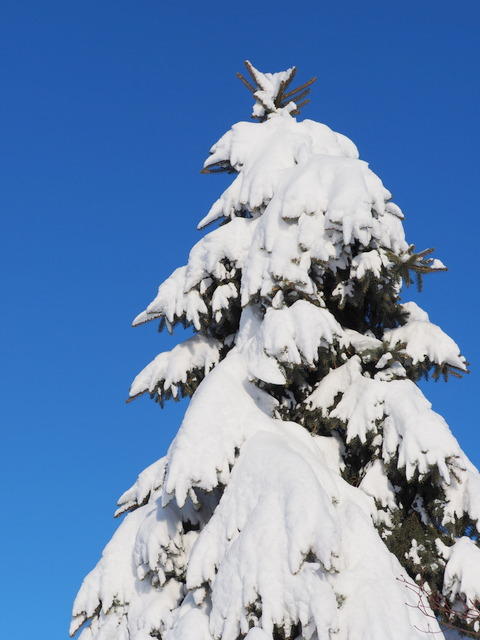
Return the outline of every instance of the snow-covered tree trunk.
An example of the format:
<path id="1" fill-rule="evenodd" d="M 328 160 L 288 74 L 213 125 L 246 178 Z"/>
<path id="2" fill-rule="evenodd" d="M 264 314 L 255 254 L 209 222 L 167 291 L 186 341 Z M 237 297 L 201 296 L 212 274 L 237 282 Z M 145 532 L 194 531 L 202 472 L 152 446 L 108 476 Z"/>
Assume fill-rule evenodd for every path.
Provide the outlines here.
<path id="1" fill-rule="evenodd" d="M 221 222 L 192 248 L 187 265 L 177 269 L 159 288 L 156 298 L 134 321 L 135 326 L 157 318 L 170 331 L 178 323 L 193 327 L 195 335 L 168 352 L 161 353 L 133 380 L 131 398 L 147 392 L 159 402 L 184 395 L 192 397 L 181 426 L 165 457 L 150 465 L 120 499 L 117 514 L 127 513 L 94 570 L 85 579 L 74 604 L 72 634 L 82 627 L 81 640 L 239 640 L 301 639 L 306 640 L 416 640 L 439 628 L 435 617 L 477 633 L 479 620 L 472 614 L 480 599 L 480 553 L 476 533 L 480 517 L 480 476 L 462 451 L 443 418 L 435 412 L 416 384 L 421 376 L 466 372 L 466 363 L 457 346 L 415 303 L 400 301 L 402 283 L 445 267 L 405 241 L 400 208 L 348 138 L 312 120 L 295 120 L 312 82 L 290 90 L 295 68 L 275 74 L 261 73 L 247 62 L 250 79 L 239 76 L 255 97 L 254 123 L 238 122 L 212 148 L 204 172 L 228 171 L 237 175 L 199 225 Z M 419 607 L 417 588 L 427 595 L 425 607 Z"/>

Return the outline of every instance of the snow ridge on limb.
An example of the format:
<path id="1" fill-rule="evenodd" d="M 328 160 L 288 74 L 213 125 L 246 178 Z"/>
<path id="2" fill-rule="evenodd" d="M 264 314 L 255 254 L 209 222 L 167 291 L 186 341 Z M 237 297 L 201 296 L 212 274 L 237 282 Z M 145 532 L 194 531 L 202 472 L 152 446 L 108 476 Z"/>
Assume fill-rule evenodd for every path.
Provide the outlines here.
<path id="1" fill-rule="evenodd" d="M 480 550 L 470 538 L 464 536 L 457 540 L 455 544 L 444 552 L 447 560 L 443 590 L 445 595 L 453 602 L 459 596 L 463 598 L 466 603 L 480 603 L 480 589 L 478 581 L 478 576 L 480 572 Z"/>
<path id="2" fill-rule="evenodd" d="M 304 300 L 298 300 L 291 307 L 278 309 L 269 308 L 262 319 L 258 321 L 245 347 L 248 352 L 248 370 L 251 376 L 268 383 L 279 384 L 286 384 L 285 367 L 304 364 L 312 369 L 318 361 L 320 349 L 327 350 L 343 335 L 342 328 L 328 310 L 314 305 Z M 242 314 L 241 327 L 254 312 L 248 306 Z"/>
<path id="3" fill-rule="evenodd" d="M 131 397 L 147 392 L 158 401 L 185 395 L 192 397 L 180 427 L 165 456 L 140 473 L 134 485 L 119 498 L 117 515 L 127 513 L 96 567 L 84 581 L 74 607 L 73 634 L 81 628 L 81 640 L 389 640 L 421 640 L 426 629 L 442 637 L 435 618 L 475 632 L 475 621 L 465 618 L 466 600 L 479 598 L 479 544 L 474 532 L 480 525 L 480 477 L 441 418 L 415 385 L 422 375 L 466 372 L 466 362 L 457 346 L 415 303 L 401 303 L 402 284 L 446 267 L 406 241 L 400 207 L 348 138 L 317 122 L 295 119 L 312 81 L 290 90 L 295 68 L 266 74 L 247 63 L 250 78 L 240 77 L 253 95 L 255 123 L 238 122 L 213 145 L 203 172 L 227 171 L 236 175 L 199 225 L 219 224 L 191 249 L 187 262 L 161 284 L 156 297 L 133 324 L 158 319 L 170 332 L 178 322 L 193 329 L 193 336 L 149 363 L 132 382 Z M 421 609 L 408 584 L 440 597 Z"/>
<path id="4" fill-rule="evenodd" d="M 408 313 L 408 321 L 402 326 L 387 330 L 383 337 L 388 346 L 393 348 L 400 346 L 405 353 L 411 360 L 413 365 L 420 363 L 424 365 L 437 366 L 438 373 L 448 367 L 455 375 L 459 375 L 454 371 L 467 372 L 466 359 L 461 355 L 458 345 L 436 325 L 430 322 L 428 315 L 413 302 L 401 305 Z"/>
<path id="5" fill-rule="evenodd" d="M 220 341 L 198 333 L 175 347 L 170 351 L 161 353 L 138 374 L 132 383 L 129 395 L 131 399 L 147 392 L 162 402 L 170 397 L 177 398 L 179 393 L 183 396 L 190 396 L 194 391 L 203 377 L 219 362 L 223 346 Z"/>
<path id="6" fill-rule="evenodd" d="M 389 463 L 393 456 L 398 455 L 398 467 L 405 467 L 406 479 L 410 481 L 415 471 L 424 476 L 433 465 L 437 466 L 439 473 L 446 483 L 450 483 L 450 474 L 446 460 L 460 454 L 459 446 L 442 417 L 431 410 L 431 406 L 416 385 L 409 380 L 396 380 L 387 382 L 359 376 L 347 389 L 339 403 L 330 415 L 347 424 L 346 433 L 347 443 L 358 437 L 361 442 L 366 441 L 368 431 L 377 432 L 379 422 L 383 428 L 382 456 L 385 462 Z M 422 424 L 422 430 L 415 428 L 418 423 Z"/>
<path id="7" fill-rule="evenodd" d="M 170 277 L 160 285 L 156 298 L 132 321 L 135 327 L 156 318 L 161 318 L 169 330 L 179 321 L 187 326 L 192 325 L 197 330 L 201 330 L 202 322 L 211 319 L 213 306 L 213 313 L 220 312 L 232 303 L 222 304 L 221 300 L 237 299 L 239 294 L 234 285 L 229 288 L 230 294 L 223 293 L 214 305 L 216 291 L 227 283 L 231 285 L 238 277 L 243 265 L 257 221 L 240 218 L 209 233 L 192 248 L 187 265 L 176 269 Z"/>
<path id="8" fill-rule="evenodd" d="M 443 525 L 457 530 L 459 527 L 462 532 L 463 528 L 457 525 L 466 519 L 470 526 L 470 528 L 475 529 L 480 535 L 480 473 L 463 452 L 456 461 L 455 468 L 449 485 L 444 488 L 445 492 L 445 505 L 442 520 Z"/>
<path id="9" fill-rule="evenodd" d="M 123 513 L 144 505 L 149 499 L 152 494 L 162 486 L 165 474 L 167 458 L 163 457 L 150 465 L 139 474 L 135 483 L 126 491 L 121 495 L 117 502 L 118 508 L 115 513 L 115 518 L 123 514 Z"/>

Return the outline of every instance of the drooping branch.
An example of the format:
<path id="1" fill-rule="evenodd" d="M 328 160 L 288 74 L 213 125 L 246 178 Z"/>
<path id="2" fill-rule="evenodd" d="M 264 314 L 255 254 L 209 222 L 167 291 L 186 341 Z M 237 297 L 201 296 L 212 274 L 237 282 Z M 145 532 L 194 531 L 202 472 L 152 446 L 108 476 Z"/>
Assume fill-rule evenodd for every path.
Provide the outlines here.
<path id="1" fill-rule="evenodd" d="M 236 173 L 236 170 L 232 167 L 230 163 L 226 161 L 220 161 L 216 163 L 202 169 L 200 173 L 204 174 L 223 173 Z"/>

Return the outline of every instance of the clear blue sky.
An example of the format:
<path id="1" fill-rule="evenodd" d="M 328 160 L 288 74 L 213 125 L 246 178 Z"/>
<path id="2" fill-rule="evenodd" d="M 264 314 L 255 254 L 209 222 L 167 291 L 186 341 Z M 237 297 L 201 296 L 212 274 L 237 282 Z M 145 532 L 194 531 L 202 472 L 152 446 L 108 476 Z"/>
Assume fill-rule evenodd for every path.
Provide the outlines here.
<path id="1" fill-rule="evenodd" d="M 124 405 L 131 378 L 146 362 L 180 338 L 157 333 L 154 325 L 132 330 L 129 322 L 152 298 L 159 283 L 183 262 L 199 234 L 194 228 L 229 178 L 200 175 L 199 170 L 211 144 L 234 122 L 250 117 L 250 97 L 234 76 L 246 56 L 266 72 L 297 64 L 300 78 L 319 77 L 304 117 L 316 118 L 351 137 L 405 212 L 408 238 L 420 248 L 433 246 L 451 271 L 428 278 L 419 304 L 459 343 L 471 363 L 472 374 L 461 381 L 427 384 L 427 393 L 476 464 L 480 464 L 477 408 L 479 395 L 478 288 L 479 11 L 478 2 L 285 2 L 273 3 L 208 2 L 2 0 L 0 11 L 0 69 L 2 145 L 0 176 L 2 291 L 2 401 L 1 484 L 4 494 L 0 532 L 1 542 L 2 639 L 58 640 L 65 637 L 72 600 L 85 573 L 92 568 L 116 525 L 111 516 L 116 500 L 145 466 L 162 455 L 178 426 L 185 405 L 174 404 L 163 411 L 147 399 Z"/>

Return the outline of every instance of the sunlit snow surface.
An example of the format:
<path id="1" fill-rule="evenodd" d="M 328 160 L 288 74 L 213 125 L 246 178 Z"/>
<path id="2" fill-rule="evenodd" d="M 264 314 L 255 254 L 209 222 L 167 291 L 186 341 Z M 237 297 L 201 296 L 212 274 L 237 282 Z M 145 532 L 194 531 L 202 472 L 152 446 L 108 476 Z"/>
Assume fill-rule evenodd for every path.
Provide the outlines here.
<path id="1" fill-rule="evenodd" d="M 84 632 L 86 638 L 147 638 L 151 629 L 170 630 L 171 638 L 190 637 L 179 634 L 199 633 L 196 626 L 207 615 L 210 637 L 234 640 L 249 629 L 249 605 L 262 602 L 260 625 L 270 639 L 274 623 L 287 628 L 301 620 L 305 638 L 342 638 L 398 638 L 401 630 L 405 637 L 420 638 L 413 627 L 423 616 L 416 609 L 403 606 L 411 597 L 396 580 L 405 573 L 395 558 L 389 553 L 370 522 L 376 511 L 374 501 L 360 489 L 355 489 L 342 480 L 338 472 L 338 453 L 327 438 L 312 438 L 301 426 L 271 418 L 273 403 L 248 380 L 246 362 L 236 348 L 205 378 L 187 411 L 185 421 L 167 456 L 167 475 L 160 488 L 154 467 L 149 474 L 150 482 L 141 477 L 135 489 L 124 495 L 123 500 L 141 500 L 150 491 L 149 502 L 127 515 L 94 571 L 86 578 L 75 604 L 78 624 L 102 607 L 96 622 Z M 189 486 L 213 490 L 220 482 L 228 484 L 212 515 L 208 500 L 194 510 L 187 496 Z M 176 621 L 176 608 L 189 591 L 199 606 L 197 614 L 188 613 L 192 630 L 184 630 L 187 620 Z M 219 386 L 215 374 L 232 380 L 232 393 L 215 394 L 217 404 L 211 405 L 213 390 Z M 186 516 L 203 524 L 201 531 L 182 532 L 180 503 Z M 230 473 L 235 447 L 240 448 L 240 454 Z M 152 587 L 149 578 L 155 574 L 159 589 Z M 186 584 L 178 585 L 186 566 Z M 235 394 L 234 379 L 243 392 Z M 377 603 L 373 614 L 371 602 Z"/>
<path id="2" fill-rule="evenodd" d="M 480 475 L 466 458 L 442 417 L 437 414 L 389 351 L 399 349 L 414 362 L 467 367 L 458 347 L 415 303 L 405 303 L 406 323 L 377 337 L 344 328 L 326 308 L 319 283 L 325 273 L 345 269 L 350 276 L 333 291 L 341 299 L 351 297 L 354 283 L 368 276 L 379 278 L 391 265 L 391 255 L 402 257 L 407 251 L 400 209 L 390 201 L 390 194 L 348 138 L 308 119 L 298 123 L 285 109 L 273 114 L 264 123 L 237 123 L 212 147 L 206 168 L 222 161 L 238 173 L 199 225 L 221 219 L 226 223 L 204 236 L 191 251 L 187 265 L 179 268 L 159 287 L 158 294 L 133 324 L 161 318 L 170 330 L 178 321 L 194 327 L 196 334 L 170 351 L 159 354 L 133 381 L 130 396 L 157 391 L 175 396 L 193 373 L 203 379 L 194 394 L 178 432 L 165 457 L 147 468 L 119 501 L 118 514 L 129 510 L 96 567 L 85 579 L 74 604 L 72 633 L 84 624 L 80 640 L 151 640 L 152 635 L 167 640 L 272 640 L 275 625 L 288 633 L 300 622 L 302 640 L 424 640 L 425 616 L 415 607 L 416 597 L 398 579 L 410 579 L 377 533 L 374 523 L 387 523 L 396 506 L 395 492 L 384 470 L 394 460 L 406 479 L 435 467 L 447 498 L 443 525 L 467 512 L 473 520 L 480 518 Z M 374 437 L 379 455 L 368 465 L 361 483 L 355 488 L 342 479 L 342 447 L 335 437 L 313 436 L 298 424 L 279 419 L 277 402 L 260 384 L 286 385 L 289 367 L 316 368 L 322 349 L 343 354 L 343 365 L 331 368 L 304 400 L 304 409 L 344 423 L 348 442 Z M 460 538 L 453 547 L 441 549 L 446 563 L 444 594 L 449 597 L 479 598 L 480 551 L 468 538 Z M 207 334 L 208 319 L 220 322 L 234 308 L 240 316 L 238 331 L 224 344 Z M 261 73 L 262 102 L 269 103 L 283 76 Z M 292 282 L 303 297 L 287 307 L 283 295 Z M 372 376 L 364 367 L 374 359 L 376 373 Z M 266 313 L 258 300 L 271 300 Z M 434 637 L 455 638 L 439 631 Z M 361 247 L 353 258 L 352 246 Z"/>

